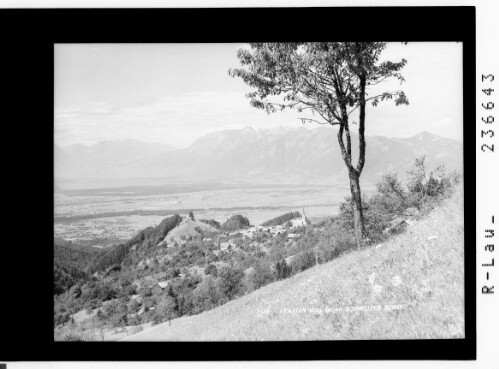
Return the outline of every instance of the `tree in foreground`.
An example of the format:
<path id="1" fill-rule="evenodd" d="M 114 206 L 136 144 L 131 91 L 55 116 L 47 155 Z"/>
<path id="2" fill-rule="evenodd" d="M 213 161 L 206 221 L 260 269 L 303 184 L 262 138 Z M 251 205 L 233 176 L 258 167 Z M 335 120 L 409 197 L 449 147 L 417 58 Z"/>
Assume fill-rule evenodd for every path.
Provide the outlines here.
<path id="1" fill-rule="evenodd" d="M 333 42 L 331 43 L 251 43 L 250 50 L 243 48 L 238 51 L 237 56 L 243 68 L 229 70 L 229 76 L 240 78 L 254 90 L 247 94 L 252 106 L 270 113 L 287 109 L 295 109 L 299 112 L 310 112 L 307 117 L 299 118 L 303 123 L 311 122 L 339 127 L 337 138 L 343 159 L 348 171 L 352 198 L 354 206 L 354 231 L 358 249 L 362 245 L 364 234 L 364 226 L 360 184 L 359 180 L 365 163 L 366 146 L 365 137 L 366 103 L 370 102 L 374 107 L 381 101 L 394 99 L 396 105 L 409 103 L 403 91 L 399 90 L 367 96 L 369 88 L 391 77 L 403 82 L 403 78 L 399 72 L 407 62 L 404 58 L 400 62 L 380 61 L 380 55 L 387 45 L 382 42 Z M 356 164 L 352 161 L 351 114 L 358 110 L 358 160 Z"/>

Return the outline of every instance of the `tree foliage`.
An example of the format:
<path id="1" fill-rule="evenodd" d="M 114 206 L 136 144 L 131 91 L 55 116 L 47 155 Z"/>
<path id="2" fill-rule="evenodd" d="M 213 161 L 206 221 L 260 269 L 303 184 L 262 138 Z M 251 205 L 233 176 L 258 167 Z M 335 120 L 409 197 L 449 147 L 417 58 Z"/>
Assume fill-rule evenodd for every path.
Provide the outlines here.
<path id="1" fill-rule="evenodd" d="M 68 263 L 62 263 L 56 261 L 54 264 L 54 283 L 53 281 L 54 294 L 58 295 L 68 290 L 79 282 L 84 282 L 89 279 L 89 276 L 82 270 Z"/>
<path id="2" fill-rule="evenodd" d="M 201 222 L 208 224 L 217 229 L 221 229 L 222 228 L 221 224 L 217 221 L 212 219 L 200 219 Z"/>
<path id="3" fill-rule="evenodd" d="M 254 267 L 253 271 L 249 274 L 249 281 L 251 290 L 255 290 L 264 286 L 274 281 L 274 276 L 269 266 L 262 262 L 258 262 Z"/>
<path id="4" fill-rule="evenodd" d="M 242 289 L 242 282 L 244 275 L 243 271 L 237 268 L 229 266 L 225 266 L 219 269 L 219 287 L 224 296 L 229 300 L 233 299 Z"/>
<path id="5" fill-rule="evenodd" d="M 292 271 L 292 267 L 288 265 L 285 259 L 281 259 L 283 260 L 277 262 L 275 265 L 275 279 L 278 280 L 284 279 L 289 277 L 290 276 Z"/>
<path id="6" fill-rule="evenodd" d="M 291 265 L 293 273 L 297 273 L 305 270 L 310 268 L 315 265 L 317 260 L 316 257 L 315 252 L 312 250 L 308 250 L 310 251 L 306 251 L 302 252 L 295 256 L 291 262 Z"/>
<path id="7" fill-rule="evenodd" d="M 199 284 L 194 292 L 195 300 L 197 309 L 197 313 L 205 310 L 209 310 L 217 306 L 221 303 L 224 296 L 221 292 L 214 277 L 210 276 L 204 279 L 202 283 Z"/>
<path id="8" fill-rule="evenodd" d="M 136 247 L 138 249 L 143 249 L 145 253 L 149 252 L 147 250 L 159 244 L 166 236 L 173 229 L 183 220 L 178 214 L 173 215 L 173 216 L 166 218 L 156 227 L 149 227 L 140 231 L 132 238 L 125 243 L 114 246 L 104 252 L 97 255 L 92 261 L 87 268 L 91 274 L 97 271 L 102 271 L 122 263 L 130 255 L 132 247 Z"/>
<path id="9" fill-rule="evenodd" d="M 302 118 L 303 121 L 312 121 L 322 124 L 344 124 L 344 112 L 348 115 L 362 105 L 362 84 L 366 87 L 376 85 L 390 77 L 395 77 L 401 82 L 405 80 L 399 72 L 407 62 L 404 58 L 399 62 L 384 61 L 379 63 L 381 52 L 386 48 L 386 43 L 380 42 L 322 42 L 318 43 L 250 43 L 251 50 L 243 48 L 238 51 L 237 56 L 243 68 L 229 70 L 229 75 L 242 78 L 243 82 L 256 89 L 247 95 L 253 107 L 266 110 L 268 113 L 295 107 L 299 112 L 307 110 L 319 115 L 321 120 Z M 403 91 L 397 90 L 379 94 L 365 99 L 375 106 L 381 101 L 394 99 L 396 105 L 409 103 Z M 282 96 L 280 101 L 272 100 L 272 96 Z M 348 111 L 342 111 L 348 107 Z"/>
<path id="10" fill-rule="evenodd" d="M 389 78 L 396 78 L 401 82 L 405 81 L 400 72 L 407 62 L 404 58 L 400 62 L 381 61 L 380 54 L 387 47 L 385 42 L 311 42 L 309 43 L 251 43 L 249 49 L 243 48 L 238 51 L 237 56 L 243 68 L 229 69 L 229 75 L 240 78 L 254 90 L 247 94 L 252 106 L 270 113 L 287 109 L 295 109 L 308 114 L 300 118 L 303 123 L 312 122 L 334 126 L 339 125 L 337 137 L 343 159 L 348 170 L 354 210 L 355 237 L 359 248 L 362 244 L 364 229 L 359 178 L 364 167 L 366 143 L 364 135 L 365 129 L 366 103 L 370 102 L 374 107 L 384 100 L 394 100 L 395 105 L 408 104 L 408 100 L 403 90 L 387 91 L 369 96 L 368 91 L 371 87 L 380 83 Z M 352 145 L 350 133 L 350 115 L 358 109 L 358 122 L 359 152 L 357 164 L 352 162 Z"/>
<path id="11" fill-rule="evenodd" d="M 241 215 L 233 215 L 223 224 L 222 229 L 226 231 L 233 231 L 245 228 L 250 226 L 250 224 L 249 220 L 245 217 Z"/>
<path id="12" fill-rule="evenodd" d="M 297 211 L 293 212 L 289 212 L 262 223 L 262 226 L 267 226 L 265 227 L 271 226 L 275 226 L 284 224 L 286 222 L 299 217 L 302 215 Z"/>

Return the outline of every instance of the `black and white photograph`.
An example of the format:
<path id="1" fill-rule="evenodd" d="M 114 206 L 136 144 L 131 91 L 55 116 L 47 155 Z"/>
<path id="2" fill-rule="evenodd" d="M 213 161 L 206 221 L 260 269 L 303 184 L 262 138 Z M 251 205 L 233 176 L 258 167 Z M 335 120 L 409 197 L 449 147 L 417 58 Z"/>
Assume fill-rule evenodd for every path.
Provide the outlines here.
<path id="1" fill-rule="evenodd" d="M 178 43 L 56 43 L 54 47 L 54 341 L 304 341 L 457 339 L 465 338 L 463 165 L 463 47 L 462 42 L 346 42 Z"/>
<path id="2" fill-rule="evenodd" d="M 464 0 L 458 4 L 427 0 L 422 3 L 354 0 L 346 4 L 338 0 L 274 0 L 250 2 L 177 0 L 80 2 L 0 0 L 0 26 L 4 91 L 2 129 L 4 199 L 13 205 L 6 207 L 2 247 L 2 338 L 0 364 L 10 368 L 84 368 L 120 368 L 261 367 L 418 368 L 423 360 L 428 368 L 488 368 L 497 361 L 497 261 L 495 255 L 497 231 L 497 107 L 498 5 L 492 0 Z"/>

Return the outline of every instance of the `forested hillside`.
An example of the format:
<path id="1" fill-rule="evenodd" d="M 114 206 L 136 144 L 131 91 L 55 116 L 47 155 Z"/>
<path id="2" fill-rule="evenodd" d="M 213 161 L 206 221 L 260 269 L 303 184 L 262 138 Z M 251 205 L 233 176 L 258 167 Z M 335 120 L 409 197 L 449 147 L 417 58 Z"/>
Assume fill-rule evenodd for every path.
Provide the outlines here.
<path id="1" fill-rule="evenodd" d="M 70 242 L 59 239 L 54 239 L 54 294 L 58 295 L 66 291 L 73 285 L 87 281 L 89 276 L 85 269 L 100 252 L 96 249 L 91 247 L 87 247 L 79 245 L 74 245 Z"/>
<path id="2" fill-rule="evenodd" d="M 297 218 L 301 216 L 302 215 L 298 212 L 291 212 L 287 213 L 262 223 L 262 226 L 274 226 L 281 225 L 295 218 Z"/>
<path id="3" fill-rule="evenodd" d="M 138 232 L 137 235 L 125 243 L 115 246 L 99 255 L 86 269 L 91 273 L 102 271 L 110 267 L 122 264 L 127 265 L 133 265 L 139 259 L 143 258 L 149 252 L 147 251 L 159 244 L 171 230 L 175 228 L 181 221 L 181 217 L 177 214 L 163 220 L 157 227 L 149 227 Z"/>

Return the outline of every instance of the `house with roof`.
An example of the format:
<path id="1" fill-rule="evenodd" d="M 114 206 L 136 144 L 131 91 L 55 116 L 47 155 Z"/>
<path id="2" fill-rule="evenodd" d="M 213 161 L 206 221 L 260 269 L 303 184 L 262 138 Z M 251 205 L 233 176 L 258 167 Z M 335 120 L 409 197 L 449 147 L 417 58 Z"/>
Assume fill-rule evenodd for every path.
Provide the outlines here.
<path id="1" fill-rule="evenodd" d="M 229 248 L 230 247 L 231 249 L 235 247 L 235 244 L 231 242 L 227 241 L 225 242 L 220 242 L 220 249 L 224 251 L 227 251 Z"/>
<path id="2" fill-rule="evenodd" d="M 131 296 L 131 300 L 135 301 L 139 304 L 142 304 L 143 303 L 143 299 L 141 295 L 137 294 Z"/>
<path id="3" fill-rule="evenodd" d="M 250 229 L 252 228 L 245 230 L 244 230 L 240 232 L 243 236 L 248 238 L 252 239 L 254 234 L 254 229 Z"/>
<path id="4" fill-rule="evenodd" d="M 169 283 L 168 281 L 157 282 L 151 289 L 151 291 L 153 294 L 157 294 L 161 293 L 168 287 Z"/>
<path id="5" fill-rule="evenodd" d="M 276 227 L 272 227 L 271 231 L 270 229 L 271 234 L 275 237 L 277 235 L 284 234 L 285 232 L 285 231 L 282 227 L 280 228 Z"/>

